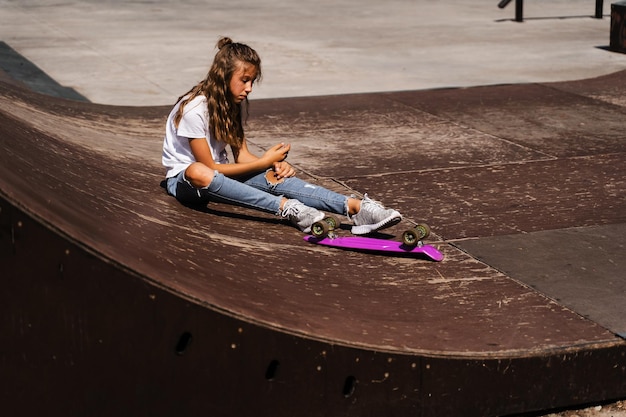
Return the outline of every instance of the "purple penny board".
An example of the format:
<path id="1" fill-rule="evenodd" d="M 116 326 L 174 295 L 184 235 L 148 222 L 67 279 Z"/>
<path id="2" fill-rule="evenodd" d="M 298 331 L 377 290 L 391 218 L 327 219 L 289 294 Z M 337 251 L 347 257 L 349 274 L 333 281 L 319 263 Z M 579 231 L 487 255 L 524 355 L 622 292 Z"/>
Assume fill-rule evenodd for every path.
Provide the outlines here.
<path id="1" fill-rule="evenodd" d="M 319 238 L 309 235 L 304 237 L 307 242 L 332 247 L 362 251 L 383 252 L 389 252 L 405 254 L 409 254 L 424 255 L 436 262 L 443 261 L 444 255 L 432 246 L 428 245 L 418 246 L 412 247 L 404 245 L 403 242 L 365 237 L 351 237 Z"/>

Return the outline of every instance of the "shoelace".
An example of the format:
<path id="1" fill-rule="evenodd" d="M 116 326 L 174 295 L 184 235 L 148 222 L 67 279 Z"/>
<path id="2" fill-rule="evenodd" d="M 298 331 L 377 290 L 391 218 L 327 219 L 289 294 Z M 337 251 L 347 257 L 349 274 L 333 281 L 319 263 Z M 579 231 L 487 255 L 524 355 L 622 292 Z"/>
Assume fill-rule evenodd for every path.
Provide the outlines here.
<path id="1" fill-rule="evenodd" d="M 298 207 L 294 204 L 292 205 L 290 205 L 287 209 L 283 209 L 282 213 L 281 214 L 282 217 L 287 218 L 291 216 L 296 216 L 298 215 L 300 211 Z"/>

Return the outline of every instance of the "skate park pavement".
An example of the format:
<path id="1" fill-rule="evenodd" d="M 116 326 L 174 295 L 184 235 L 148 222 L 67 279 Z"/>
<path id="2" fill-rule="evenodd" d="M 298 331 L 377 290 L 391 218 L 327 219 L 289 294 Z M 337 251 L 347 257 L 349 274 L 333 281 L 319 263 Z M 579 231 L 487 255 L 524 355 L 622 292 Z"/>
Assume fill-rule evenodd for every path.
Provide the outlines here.
<path id="1" fill-rule="evenodd" d="M 281 140 L 293 144 L 290 160 L 310 179 L 341 189 L 366 190 L 387 204 L 397 206 L 409 221 L 427 220 L 450 265 L 470 264 L 476 275 L 459 286 L 450 278 L 457 266 L 433 270 L 421 269 L 435 285 L 455 286 L 447 299 L 451 313 L 443 319 L 463 323 L 460 304 L 470 304 L 493 284 L 495 293 L 512 291 L 497 279 L 502 276 L 544 298 L 567 313 L 545 315 L 546 325 L 557 324 L 571 332 L 547 342 L 545 329 L 529 331 L 526 340 L 500 340 L 493 334 L 484 336 L 504 351 L 542 346 L 609 342 L 619 347 L 626 336 L 626 283 L 623 272 L 626 225 L 625 142 L 623 130 L 626 107 L 626 55 L 609 51 L 610 2 L 605 2 L 603 19 L 593 18 L 594 2 L 581 0 L 525 1 L 525 23 L 513 22 L 514 4 L 499 10 L 496 1 L 368 1 L 316 2 L 280 1 L 223 3 L 200 1 L 68 1 L 60 3 L 0 0 L 0 80 L 25 86 L 37 92 L 85 103 L 85 113 L 101 111 L 99 105 L 122 106 L 107 117 L 122 120 L 124 111 L 157 121 L 180 95 L 205 76 L 217 40 L 222 34 L 255 47 L 263 59 L 264 78 L 252 95 L 248 132 L 251 143 L 260 151 Z M 459 336 L 447 335 L 441 339 L 476 352 L 479 339 L 472 341 L 468 326 L 450 323 Z M 589 416 L 623 415 L 621 401 L 577 412 Z M 51 120 L 50 131 L 60 135 L 63 117 L 34 119 L 28 126 L 43 130 Z M 0 109 L 22 121 L 30 117 L 4 100 Z M 246 211 L 225 211 L 232 220 L 252 224 Z M 354 337 L 359 343 L 375 345 L 374 336 Z M 525 311 L 538 324 L 541 319 L 529 312 L 536 301 L 528 301 Z M 504 297 L 495 303 L 500 307 L 520 301 Z M 86 132 L 79 123 L 72 123 L 72 132 Z M 481 284 L 465 297 L 457 292 Z M 612 393 L 601 401 L 623 398 Z M 159 125 L 145 130 L 158 135 Z M 80 143 L 67 132 L 67 142 Z M 539 296 L 514 293 L 521 299 Z M 158 149 L 159 138 L 147 149 Z M 493 313 L 503 323 L 516 325 Z M 150 165 L 158 165 L 158 153 Z M 41 98 L 31 99 L 42 107 Z M 426 347 L 436 350 L 436 341 Z"/>
<path id="2" fill-rule="evenodd" d="M 624 69 L 624 57 L 605 50 L 609 44 L 610 2 L 604 2 L 604 19 L 594 19 L 594 0 L 525 1 L 524 6 L 524 23 L 514 22 L 514 4 L 500 10 L 494 0 L 461 1 L 392 0 L 383 2 L 347 0 L 310 2 L 270 0 L 261 2 L 240 1 L 233 5 L 217 1 L 177 0 L 140 1 L 100 0 L 49 2 L 33 0 L 1 0 L 0 37 L 6 54 L 13 50 L 63 87 L 73 89 L 94 103 L 124 105 L 168 105 L 205 75 L 214 54 L 217 38 L 225 35 L 254 47 L 261 55 L 265 69 L 263 82 L 255 89 L 252 98 L 291 97 L 455 87 L 584 79 Z M 15 71 L 17 77 L 28 77 L 22 64 Z"/>

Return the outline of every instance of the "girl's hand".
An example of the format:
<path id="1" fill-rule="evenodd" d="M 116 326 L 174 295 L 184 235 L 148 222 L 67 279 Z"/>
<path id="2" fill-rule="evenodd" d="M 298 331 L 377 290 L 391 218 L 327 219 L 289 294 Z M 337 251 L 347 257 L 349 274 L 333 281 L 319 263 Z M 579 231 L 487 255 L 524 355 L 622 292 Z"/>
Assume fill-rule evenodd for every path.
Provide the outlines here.
<path id="1" fill-rule="evenodd" d="M 279 144 L 275 145 L 264 153 L 263 158 L 267 160 L 270 164 L 274 164 L 278 162 L 284 161 L 287 156 L 290 149 L 290 144 L 285 145 L 283 142 Z"/>
<path id="2" fill-rule="evenodd" d="M 296 173 L 293 167 L 288 163 L 284 161 L 279 162 L 275 162 L 273 168 L 277 180 L 279 180 L 295 176 Z"/>

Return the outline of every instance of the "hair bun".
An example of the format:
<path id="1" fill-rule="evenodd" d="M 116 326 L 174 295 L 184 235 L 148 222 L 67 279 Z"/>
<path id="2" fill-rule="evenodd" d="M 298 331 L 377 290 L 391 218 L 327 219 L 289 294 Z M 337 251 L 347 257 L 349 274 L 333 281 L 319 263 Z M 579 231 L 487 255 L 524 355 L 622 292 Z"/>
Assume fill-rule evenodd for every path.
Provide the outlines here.
<path id="1" fill-rule="evenodd" d="M 217 46 L 216 44 L 218 50 L 222 49 L 225 46 L 233 43 L 232 39 L 228 37 L 223 37 L 217 42 Z"/>

